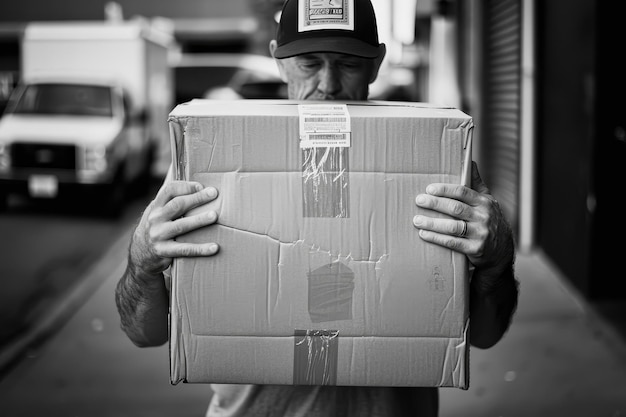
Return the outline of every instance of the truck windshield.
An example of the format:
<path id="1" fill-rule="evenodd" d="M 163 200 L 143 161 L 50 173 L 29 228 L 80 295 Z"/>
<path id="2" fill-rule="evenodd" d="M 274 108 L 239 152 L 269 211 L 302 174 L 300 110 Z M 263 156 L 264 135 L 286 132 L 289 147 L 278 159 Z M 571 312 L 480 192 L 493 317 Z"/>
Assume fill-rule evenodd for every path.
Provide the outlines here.
<path id="1" fill-rule="evenodd" d="M 103 86 L 67 84 L 35 84 L 27 86 L 13 112 L 19 114 L 42 114 L 95 116 L 112 117 L 112 104 L 110 88 Z"/>

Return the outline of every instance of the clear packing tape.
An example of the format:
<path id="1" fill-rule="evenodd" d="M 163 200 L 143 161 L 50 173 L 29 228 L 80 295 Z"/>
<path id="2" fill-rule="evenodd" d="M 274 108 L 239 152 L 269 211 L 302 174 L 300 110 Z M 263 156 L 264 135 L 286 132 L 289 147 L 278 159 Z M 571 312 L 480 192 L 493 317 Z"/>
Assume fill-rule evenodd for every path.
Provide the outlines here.
<path id="1" fill-rule="evenodd" d="M 318 147 L 302 149 L 304 164 L 302 174 L 303 183 L 302 192 L 304 217 L 326 217 L 345 218 L 349 217 L 349 189 L 348 148 L 328 147 L 324 148 Z"/>
<path id="2" fill-rule="evenodd" d="M 346 105 L 319 105 L 299 105 L 300 123 L 300 134 L 302 154 L 302 183 L 303 217 L 348 218 L 350 214 L 349 205 L 350 198 L 349 175 L 350 118 Z M 339 335 L 337 330 L 310 330 L 295 330 L 293 383 L 297 385 L 336 385 L 338 346 Z M 335 262 L 308 273 L 309 286 L 308 307 L 312 323 L 351 319 L 352 301 L 354 286 L 354 273 L 345 265 Z"/>
<path id="3" fill-rule="evenodd" d="M 296 330 L 294 336 L 294 372 L 293 383 L 296 385 L 336 385 L 337 376 L 338 348 L 339 335 L 337 330 Z"/>
<path id="4" fill-rule="evenodd" d="M 302 179 L 303 183 L 302 192 L 304 217 L 324 217 L 345 218 L 349 217 L 349 148 L 351 141 L 351 126 L 349 113 L 345 104 L 299 104 L 300 145 L 302 152 Z"/>

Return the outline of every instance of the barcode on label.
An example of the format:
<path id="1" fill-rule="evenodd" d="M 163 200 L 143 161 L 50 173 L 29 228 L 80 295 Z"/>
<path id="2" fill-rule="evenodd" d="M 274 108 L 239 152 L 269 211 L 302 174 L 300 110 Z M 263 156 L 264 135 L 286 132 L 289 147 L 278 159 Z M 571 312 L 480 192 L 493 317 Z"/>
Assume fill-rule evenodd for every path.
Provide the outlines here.
<path id="1" fill-rule="evenodd" d="M 333 133 L 325 132 L 323 133 L 309 133 L 304 136 L 300 142 L 301 148 L 322 147 L 350 147 L 350 132 L 340 133 Z"/>
<path id="2" fill-rule="evenodd" d="M 309 140 L 343 140 L 347 137 L 346 136 L 345 134 L 333 134 L 326 133 L 322 134 L 309 134 L 308 137 Z"/>
<path id="3" fill-rule="evenodd" d="M 305 123 L 316 123 L 320 122 L 327 123 L 346 123 L 347 118 L 343 117 L 306 117 L 304 120 Z"/>

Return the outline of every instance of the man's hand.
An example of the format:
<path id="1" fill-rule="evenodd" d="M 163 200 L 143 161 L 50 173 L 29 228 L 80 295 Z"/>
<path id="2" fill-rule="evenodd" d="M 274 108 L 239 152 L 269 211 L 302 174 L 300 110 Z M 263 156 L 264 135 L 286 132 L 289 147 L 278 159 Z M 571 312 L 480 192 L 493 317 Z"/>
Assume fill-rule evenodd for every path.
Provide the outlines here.
<path id="1" fill-rule="evenodd" d="M 511 230 L 498 203 L 493 197 L 479 175 L 477 165 L 472 162 L 472 188 L 456 184 L 435 183 L 428 186 L 425 194 L 419 194 L 416 199 L 416 204 L 420 207 L 448 215 L 454 218 L 436 218 L 418 214 L 413 220 L 414 224 L 420 231 L 420 238 L 465 254 L 473 265 L 486 275 L 498 277 L 506 268 L 510 268 L 514 255 L 514 244 Z"/>
<path id="2" fill-rule="evenodd" d="M 212 187 L 203 188 L 201 184 L 194 182 L 173 181 L 165 182 L 154 199 L 146 209 L 134 233 L 130 250 L 130 259 L 132 264 L 142 269 L 145 274 L 159 274 L 169 266 L 173 257 L 204 256 L 210 256 L 216 254 L 219 248 L 216 243 L 204 243 L 200 244 L 182 243 L 175 240 L 178 236 L 199 228 L 215 223 L 217 219 L 217 213 L 213 211 L 208 211 L 182 217 L 190 210 L 208 203 L 216 198 L 218 193 L 216 189 Z"/>
<path id="3" fill-rule="evenodd" d="M 466 254 L 470 262 L 475 266 L 470 285 L 470 315 L 472 319 L 472 330 L 470 334 L 470 344 L 480 348 L 489 348 L 499 341 L 510 325 L 511 319 L 517 304 L 518 290 L 513 268 L 515 250 L 512 232 L 497 202 L 492 196 L 480 176 L 476 164 L 472 162 L 472 188 L 451 184 L 431 184 L 426 188 L 427 193 L 418 195 L 415 202 L 418 206 L 451 216 L 453 219 L 434 218 L 422 215 L 415 216 L 414 223 L 422 239 L 451 249 Z"/>
<path id="4" fill-rule="evenodd" d="M 157 195 L 144 212 L 131 240 L 127 267 L 116 288 L 116 301 L 122 328 L 131 340 L 138 346 L 155 346 L 165 343 L 168 337 L 168 327 L 169 297 L 163 272 L 168 268 L 174 257 L 214 255 L 219 249 L 216 243 L 193 244 L 177 242 L 176 238 L 180 235 L 217 222 L 217 214 L 212 210 L 189 215 L 190 210 L 208 203 L 217 197 L 217 190 L 212 187 L 205 188 L 197 182 L 169 181 L 169 175 Z"/>

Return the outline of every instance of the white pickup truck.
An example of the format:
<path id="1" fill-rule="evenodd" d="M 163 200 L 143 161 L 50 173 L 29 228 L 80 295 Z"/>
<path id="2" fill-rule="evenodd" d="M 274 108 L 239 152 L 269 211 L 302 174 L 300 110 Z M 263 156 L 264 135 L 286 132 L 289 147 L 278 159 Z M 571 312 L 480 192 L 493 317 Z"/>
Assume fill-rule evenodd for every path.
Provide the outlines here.
<path id="1" fill-rule="evenodd" d="M 98 201 L 106 212 L 116 213 L 122 206 L 130 186 L 155 175 L 164 175 L 169 161 L 169 134 L 166 120 L 173 105 L 172 77 L 168 60 L 173 37 L 165 31 L 155 30 L 145 19 L 120 23 L 86 22 L 35 23 L 27 26 L 23 37 L 21 79 L 0 121 L 0 207 L 6 206 L 10 194 L 24 194 L 34 198 L 56 198 L 80 189 L 79 197 Z"/>

